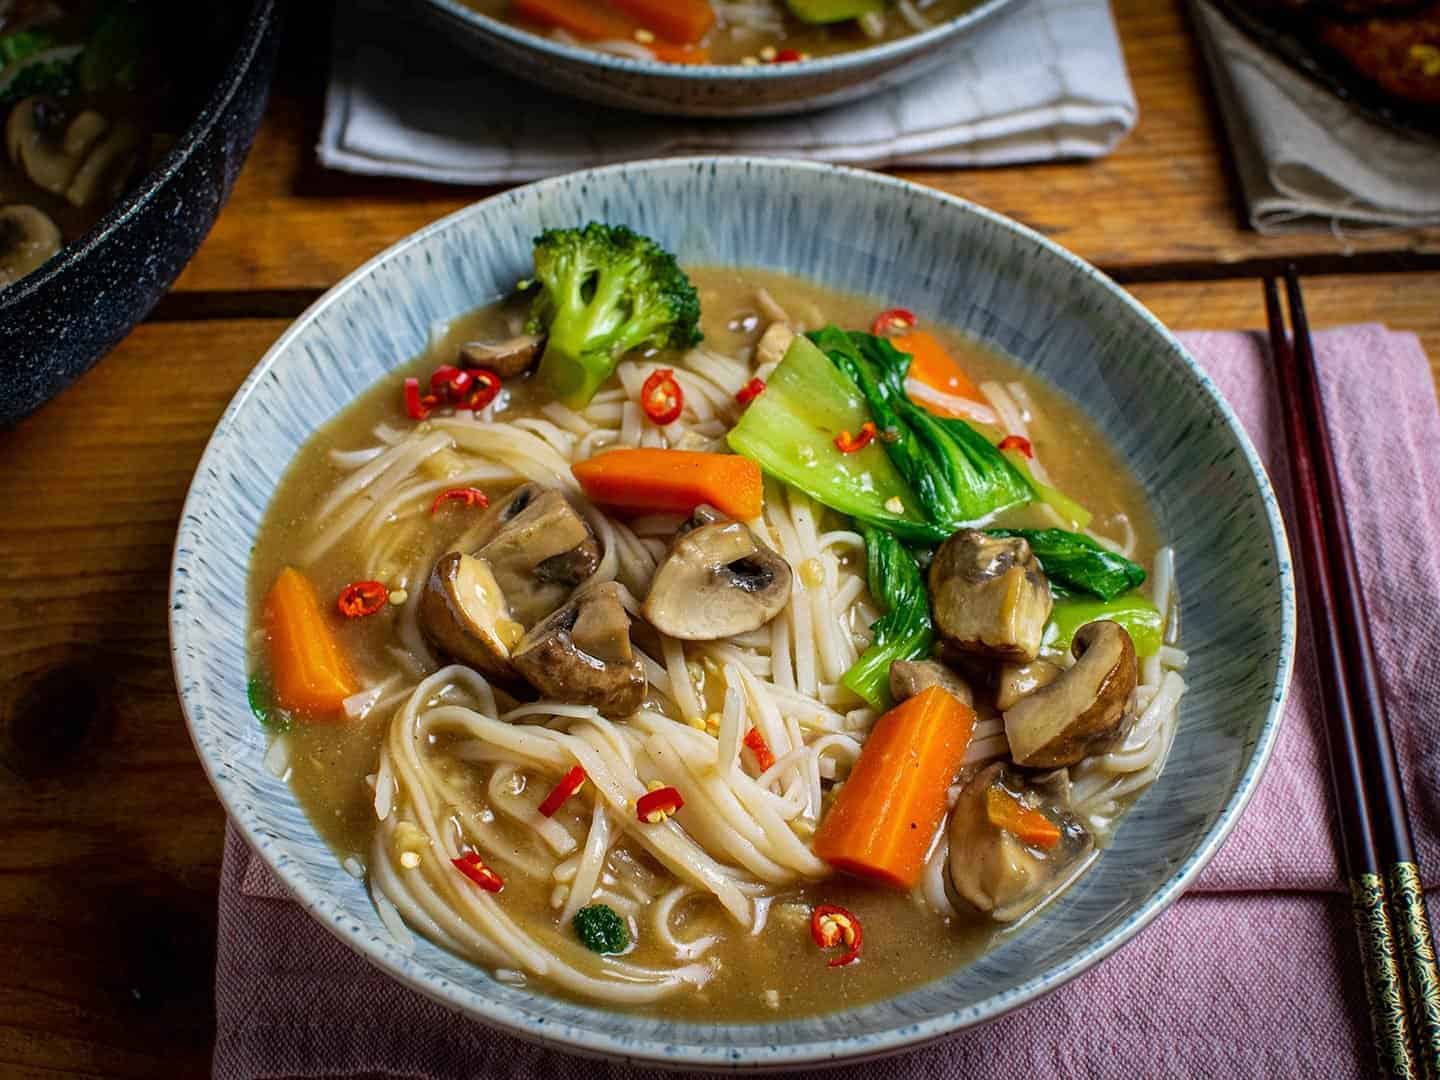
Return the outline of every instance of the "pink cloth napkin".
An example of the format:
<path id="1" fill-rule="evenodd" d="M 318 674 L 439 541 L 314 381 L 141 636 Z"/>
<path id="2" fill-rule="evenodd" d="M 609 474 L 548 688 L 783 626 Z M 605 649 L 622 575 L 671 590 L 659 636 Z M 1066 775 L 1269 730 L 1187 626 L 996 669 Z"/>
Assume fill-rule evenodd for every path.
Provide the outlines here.
<path id="1" fill-rule="evenodd" d="M 1315 714 L 1315 673 L 1307 645 L 1302 645 L 1288 711 L 1268 772 L 1236 830 L 1191 890 L 1117 955 L 1040 1001 L 986 1026 L 900 1058 L 826 1072 L 834 1079 L 959 1080 L 994 1076 L 1322 1076 L 1333 1080 L 1370 1074 L 1363 988 L 1334 845 L 1324 751 Z M 583 1060 L 500 1035 L 389 981 L 311 920 L 232 831 L 227 838 L 220 894 L 215 1075 L 221 1078 L 355 1076 L 434 1078 L 507 1076 L 536 1080 L 659 1077 L 654 1070 Z M 1440 771 L 1432 748 L 1440 737 L 1440 604 L 1440 416 L 1426 359 L 1415 336 L 1362 325 L 1316 335 L 1324 388 L 1391 713 L 1427 886 L 1440 885 Z M 1246 333 L 1196 333 L 1184 340 L 1238 412 L 1284 496 L 1283 439 L 1262 340 Z"/>

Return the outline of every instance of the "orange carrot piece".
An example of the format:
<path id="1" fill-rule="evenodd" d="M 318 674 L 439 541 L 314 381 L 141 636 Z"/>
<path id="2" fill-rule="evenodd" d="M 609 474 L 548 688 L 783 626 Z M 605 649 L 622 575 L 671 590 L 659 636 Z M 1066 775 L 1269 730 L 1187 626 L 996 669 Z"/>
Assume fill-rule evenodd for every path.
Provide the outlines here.
<path id="1" fill-rule="evenodd" d="M 707 0 L 607 0 L 610 5 L 661 37 L 678 44 L 699 44 L 715 23 L 715 14 Z"/>
<path id="2" fill-rule="evenodd" d="M 587 40 L 633 40 L 634 25 L 631 21 L 588 0 L 511 0 L 510 9 L 515 16 L 550 28 L 560 28 Z"/>
<path id="3" fill-rule="evenodd" d="M 614 449 L 573 465 L 571 469 L 588 497 L 597 503 L 616 510 L 655 513 L 689 513 L 702 504 L 709 504 L 733 518 L 746 521 L 759 517 L 763 508 L 763 483 L 760 468 L 753 460 L 738 455 L 664 449 Z"/>
<path id="4" fill-rule="evenodd" d="M 327 620 L 313 585 L 297 570 L 288 567 L 281 572 L 265 600 L 264 613 L 275 694 L 278 704 L 309 719 L 328 719 L 339 713 L 346 698 L 358 691 L 356 680 Z"/>
<path id="5" fill-rule="evenodd" d="M 562 29 L 584 40 L 595 41 L 615 40 L 634 41 L 640 25 L 616 11 L 610 11 L 587 0 L 511 0 L 511 12 L 518 17 L 544 27 Z M 657 40 L 646 45 L 657 59 L 666 62 L 685 64 L 709 63 L 708 49 L 690 44 Z"/>
<path id="6" fill-rule="evenodd" d="M 978 388 L 940 342 L 932 335 L 924 331 L 912 330 L 905 334 L 891 338 L 891 342 L 898 351 L 911 355 L 909 376 L 938 391 L 984 403 L 985 398 Z M 937 408 L 935 411 L 948 412 Z"/>
<path id="7" fill-rule="evenodd" d="M 986 809 L 989 822 L 1014 835 L 1027 844 L 1047 850 L 1053 848 L 1061 839 L 1061 830 L 1048 817 L 1039 811 L 1026 806 L 1011 794 L 993 784 L 986 792 Z"/>
<path id="8" fill-rule="evenodd" d="M 887 712 L 875 723 L 851 772 L 814 837 L 815 854 L 839 870 L 903 889 L 911 889 L 921 876 L 927 852 L 946 811 L 946 793 L 959 770 L 973 732 L 975 712 L 939 686 L 921 692 Z"/>

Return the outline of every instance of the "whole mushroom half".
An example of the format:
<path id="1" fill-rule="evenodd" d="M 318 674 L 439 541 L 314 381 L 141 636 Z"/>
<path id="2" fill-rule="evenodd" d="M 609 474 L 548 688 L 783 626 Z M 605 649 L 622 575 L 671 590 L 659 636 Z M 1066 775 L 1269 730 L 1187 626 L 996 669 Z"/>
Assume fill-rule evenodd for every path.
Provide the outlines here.
<path id="1" fill-rule="evenodd" d="M 1076 631 L 1071 649 L 1077 661 L 1052 681 L 1020 699 L 1003 714 L 1012 758 L 1019 765 L 1050 768 L 1071 765 L 1092 753 L 1102 752 L 1123 737 L 1132 714 L 1131 705 L 1137 678 L 1137 663 L 1129 632 L 1115 622 L 1105 620 L 1088 623 Z"/>
<path id="2" fill-rule="evenodd" d="M 510 608 L 511 616 L 528 629 L 561 606 L 575 588 L 595 572 L 601 557 L 600 547 L 589 526 L 560 491 L 528 482 L 489 508 L 474 526 L 475 555 L 488 561 Z"/>
<path id="3" fill-rule="evenodd" d="M 1037 656 L 1052 606 L 1049 584 L 1027 541 L 1019 537 L 991 537 L 975 529 L 959 530 L 940 546 L 930 567 L 928 578 L 935 626 L 945 643 L 958 650 L 1005 661 L 1030 661 Z"/>
<path id="4" fill-rule="evenodd" d="M 982 769 L 964 787 L 953 810 L 949 828 L 949 867 L 952 884 L 961 898 L 979 912 L 999 922 L 1013 922 L 1056 894 L 1083 870 L 1094 847 L 1092 837 L 1075 817 L 1001 761 Z"/>
<path id="5" fill-rule="evenodd" d="M 13 205 L 0 208 L 0 289 L 17 281 L 42 265 L 59 251 L 62 245 L 62 235 L 52 219 L 38 208 L 26 205 Z"/>
<path id="6" fill-rule="evenodd" d="M 45 97 L 28 97 L 14 106 L 6 122 L 5 137 L 7 152 L 12 162 L 37 186 L 50 193 L 63 196 L 75 206 L 87 206 L 99 192 L 112 193 L 124 182 L 134 164 L 140 132 L 128 123 L 113 128 L 101 114 L 91 109 L 72 115 L 61 102 Z"/>
<path id="7" fill-rule="evenodd" d="M 613 580 L 588 587 L 534 628 L 517 645 L 512 655 L 513 667 L 545 697 L 569 703 L 591 705 L 607 716 L 623 718 L 642 706 L 648 687 L 642 661 L 632 648 L 629 634 L 630 620 L 620 598 L 620 587 Z"/>
<path id="8" fill-rule="evenodd" d="M 787 561 L 763 543 L 744 522 L 710 519 L 716 513 L 702 506 L 704 524 L 682 528 L 654 576 L 643 607 L 645 618 L 661 633 L 684 640 L 716 640 L 760 628 L 778 615 L 790 598 L 793 574 Z"/>
<path id="9" fill-rule="evenodd" d="M 453 551 L 439 560 L 433 570 L 420 601 L 419 620 L 423 632 L 436 648 L 458 661 L 470 665 L 489 677 L 503 680 L 515 677 L 510 661 L 510 651 L 522 638 L 525 629 L 511 616 L 504 593 L 496 581 L 490 565 L 485 559 Z"/>

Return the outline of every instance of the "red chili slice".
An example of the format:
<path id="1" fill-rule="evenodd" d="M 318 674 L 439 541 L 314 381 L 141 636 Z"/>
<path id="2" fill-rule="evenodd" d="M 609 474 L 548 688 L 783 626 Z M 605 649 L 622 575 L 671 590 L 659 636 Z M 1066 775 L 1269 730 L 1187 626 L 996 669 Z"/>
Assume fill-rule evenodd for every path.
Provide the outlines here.
<path id="1" fill-rule="evenodd" d="M 637 815 L 641 821 L 650 824 L 658 824 L 683 807 L 684 801 L 676 788 L 667 786 L 648 792 L 636 801 Z"/>
<path id="2" fill-rule="evenodd" d="M 775 763 L 775 758 L 762 733 L 756 728 L 752 727 L 746 734 L 743 740 L 744 745 L 754 754 L 759 771 L 763 773 L 769 770 Z"/>
<path id="3" fill-rule="evenodd" d="M 448 392 L 450 381 L 461 370 L 452 365 L 441 365 L 430 375 L 429 384 L 432 392 L 439 394 Z"/>
<path id="4" fill-rule="evenodd" d="M 383 608 L 388 601 L 389 590 L 382 582 L 370 580 L 349 584 L 339 595 L 337 605 L 341 614 L 348 618 L 364 617 L 374 614 Z"/>
<path id="5" fill-rule="evenodd" d="M 791 48 L 779 49 L 774 58 L 773 63 L 780 63 L 797 62 L 803 59 L 803 54 L 798 50 Z"/>
<path id="6" fill-rule="evenodd" d="M 500 377 L 494 372 L 483 368 L 474 368 L 465 372 L 474 379 L 472 386 L 461 407 L 467 410 L 480 411 L 493 402 L 500 392 L 502 384 Z"/>
<path id="7" fill-rule="evenodd" d="M 456 369 L 446 383 L 446 392 L 452 400 L 463 401 L 473 387 L 476 380 L 474 374 L 467 370 Z"/>
<path id="8" fill-rule="evenodd" d="M 1015 450 L 1028 459 L 1033 459 L 1034 455 L 1032 444 L 1028 439 L 1022 436 L 1012 434 L 1007 436 L 999 442 L 998 449 L 1002 451 Z"/>
<path id="9" fill-rule="evenodd" d="M 882 312 L 876 316 L 872 323 L 871 332 L 877 336 L 896 331 L 913 328 L 918 322 L 917 317 L 907 309 L 899 308 L 893 308 Z"/>
<path id="10" fill-rule="evenodd" d="M 766 383 L 761 379 L 757 377 L 748 381 L 735 395 L 736 399 L 740 404 L 745 405 L 749 403 L 765 391 Z"/>
<path id="11" fill-rule="evenodd" d="M 853 435 L 847 430 L 843 430 L 833 441 L 837 448 L 843 453 L 854 453 L 868 446 L 876 438 L 877 430 L 874 421 L 865 421 L 858 435 Z"/>
<path id="12" fill-rule="evenodd" d="M 683 412 L 684 403 L 683 392 L 671 368 L 658 368 L 648 377 L 642 387 L 640 405 L 647 416 L 655 425 L 664 426 L 676 421 Z"/>
<path id="13" fill-rule="evenodd" d="M 548 818 L 553 817 L 562 805 L 583 786 L 587 778 L 583 767 L 576 765 L 570 769 L 538 806 L 538 810 L 541 815 Z"/>
<path id="14" fill-rule="evenodd" d="M 843 943 L 847 949 L 845 953 L 830 960 L 827 966 L 834 967 L 845 966 L 858 958 L 863 942 L 863 933 L 860 921 L 848 910 L 837 905 L 823 904 L 815 907 L 812 912 L 811 925 L 812 938 L 820 949 L 831 949 Z"/>
<path id="15" fill-rule="evenodd" d="M 432 394 L 421 397 L 419 379 L 412 377 L 407 377 L 404 381 L 404 398 L 407 415 L 413 420 L 421 421 L 427 418 L 431 408 L 436 402 Z"/>
<path id="16" fill-rule="evenodd" d="M 467 507 L 477 507 L 483 509 L 489 505 L 489 500 L 484 492 L 476 488 L 456 488 L 443 491 L 433 500 L 430 511 L 433 516 L 445 503 L 453 501 L 461 503 Z"/>
<path id="17" fill-rule="evenodd" d="M 452 864 L 473 883 L 487 892 L 498 893 L 505 887 L 501 877 L 481 859 L 479 855 L 473 852 L 468 852 L 462 857 L 452 860 Z"/>

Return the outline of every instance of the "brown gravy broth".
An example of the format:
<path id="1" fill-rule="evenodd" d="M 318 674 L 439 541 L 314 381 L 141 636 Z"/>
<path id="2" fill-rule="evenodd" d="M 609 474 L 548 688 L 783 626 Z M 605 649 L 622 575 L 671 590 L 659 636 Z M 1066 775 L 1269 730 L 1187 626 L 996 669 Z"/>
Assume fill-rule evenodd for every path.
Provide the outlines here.
<path id="1" fill-rule="evenodd" d="M 884 14 L 884 32 L 876 37 L 868 37 L 853 20 L 829 25 L 806 24 L 790 14 L 782 0 L 768 0 L 768 6 L 773 9 L 773 20 L 766 20 L 778 29 L 762 30 L 726 22 L 725 5 L 716 5 L 717 22 L 702 44 L 708 49 L 710 62 L 718 64 L 739 64 L 747 58 L 760 58 L 763 48 L 794 49 L 811 57 L 828 56 L 852 51 L 910 36 L 916 31 L 892 5 Z M 977 0 L 935 0 L 927 5 L 916 5 L 927 24 L 938 25 L 975 7 Z M 522 28 L 544 34 L 545 30 L 510 14 L 509 0 L 461 0 L 469 7 Z M 764 0 L 751 0 L 750 7 L 766 7 Z"/>
<path id="2" fill-rule="evenodd" d="M 712 902 L 690 900 L 687 917 L 675 921 L 678 936 L 721 933 L 725 939 L 707 956 L 719 958 L 720 970 L 703 989 L 673 995 L 641 1010 L 668 1017 L 716 1021 L 762 1020 L 832 1011 L 890 996 L 939 978 L 983 952 L 995 931 L 986 920 L 943 919 L 907 896 L 839 877 L 793 890 L 772 903 L 765 928 L 754 937 L 738 927 Z M 297 564 L 297 554 L 314 535 L 310 514 L 343 475 L 330 461 L 330 452 L 371 446 L 376 423 L 406 427 L 400 381 L 453 361 L 459 342 L 478 337 L 501 337 L 514 332 L 517 312 L 496 304 L 458 319 L 432 350 L 377 385 L 309 440 L 296 457 L 267 512 L 253 556 L 249 598 L 252 612 L 252 671 L 265 673 L 261 607 L 265 592 L 285 565 L 295 565 L 309 577 L 327 605 L 366 563 L 357 543 L 349 536 L 314 565 Z M 1115 515 L 1126 514 L 1139 536 L 1135 559 L 1148 567 L 1158 546 L 1142 493 L 1101 436 L 1072 403 L 991 350 L 943 327 L 932 327 L 975 379 L 1022 380 L 1038 409 L 1030 429 L 1037 455 L 1049 467 L 1055 485 L 1079 495 L 1096 516 L 1092 527 L 1106 536 L 1121 533 Z M 365 777 L 375 772 L 378 752 L 391 712 L 362 720 L 320 724 L 297 723 L 290 734 L 291 786 L 317 830 L 338 856 L 367 861 L 376 827 L 373 796 Z M 800 280 L 769 272 L 700 268 L 689 271 L 701 295 L 707 345 L 726 354 L 755 343 L 770 321 L 760 310 L 755 297 L 760 286 L 808 328 L 832 322 L 843 327 L 868 327 L 876 312 L 906 298 L 869 299 L 839 294 Z M 861 961 L 833 969 L 809 937 L 809 906 L 837 902 L 859 915 L 866 939 Z M 345 622 L 336 631 L 362 682 L 367 686 L 395 667 L 384 650 L 394 644 L 387 612 Z M 549 880 L 529 881 L 515 874 L 500 896 L 554 922 Z M 483 802 L 491 765 L 448 762 L 449 778 Z M 535 409 L 544 402 L 521 380 L 510 381 L 511 403 L 500 419 Z M 627 961 L 663 961 L 642 915 L 642 933 Z M 434 528 L 453 531 L 427 544 L 450 543 L 464 526 L 440 515 Z M 1004 515 L 1005 525 L 1047 524 L 1024 509 Z M 629 847 L 636 861 L 662 872 L 638 846 Z M 561 813 L 589 813 L 576 798 Z M 535 845 L 528 832 L 514 843 Z"/>

